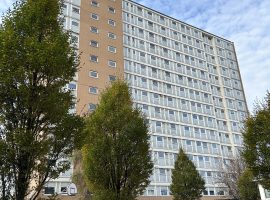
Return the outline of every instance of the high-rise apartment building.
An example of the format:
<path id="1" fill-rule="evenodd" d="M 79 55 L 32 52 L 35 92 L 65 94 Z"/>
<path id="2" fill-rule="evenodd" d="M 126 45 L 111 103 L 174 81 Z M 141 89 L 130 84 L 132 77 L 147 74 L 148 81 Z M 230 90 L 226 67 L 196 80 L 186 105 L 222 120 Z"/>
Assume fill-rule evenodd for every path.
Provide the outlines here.
<path id="1" fill-rule="evenodd" d="M 146 190 L 142 199 L 158 199 L 158 196 L 169 196 L 169 186 L 171 182 L 171 172 L 173 168 L 175 159 L 180 147 L 182 147 L 197 167 L 199 172 L 206 182 L 205 196 L 226 196 L 226 188 L 216 183 L 220 164 L 226 162 L 235 155 L 242 144 L 241 132 L 242 121 L 247 114 L 247 106 L 234 46 L 232 42 L 141 5 L 129 0 L 66 0 L 64 9 L 65 23 L 65 28 L 72 30 L 73 38 L 77 43 L 78 51 L 82 52 L 80 69 L 74 82 L 69 85 L 77 97 L 76 113 L 81 114 L 95 109 L 97 104 L 100 91 L 118 77 L 123 77 L 129 82 L 135 104 L 143 109 L 149 119 L 151 140 L 151 151 L 154 167 L 151 183 Z M 65 185 L 62 180 L 50 182 L 47 186 L 53 188 L 55 192 L 61 193 L 68 181 L 72 169 L 66 176 Z"/>

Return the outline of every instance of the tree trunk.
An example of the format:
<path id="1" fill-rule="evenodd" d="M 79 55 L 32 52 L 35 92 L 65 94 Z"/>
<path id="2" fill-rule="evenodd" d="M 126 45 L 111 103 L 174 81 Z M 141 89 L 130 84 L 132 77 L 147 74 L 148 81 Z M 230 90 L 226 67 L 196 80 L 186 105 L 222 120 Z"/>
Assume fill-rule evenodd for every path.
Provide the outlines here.
<path id="1" fill-rule="evenodd" d="M 24 199 L 26 195 L 29 183 L 29 179 L 27 169 L 29 169 L 28 165 L 28 161 L 29 155 L 28 157 L 26 153 L 24 156 L 23 154 L 19 160 L 18 167 L 18 180 L 16 184 L 17 192 L 16 196 L 16 200 L 24 200 Z"/>

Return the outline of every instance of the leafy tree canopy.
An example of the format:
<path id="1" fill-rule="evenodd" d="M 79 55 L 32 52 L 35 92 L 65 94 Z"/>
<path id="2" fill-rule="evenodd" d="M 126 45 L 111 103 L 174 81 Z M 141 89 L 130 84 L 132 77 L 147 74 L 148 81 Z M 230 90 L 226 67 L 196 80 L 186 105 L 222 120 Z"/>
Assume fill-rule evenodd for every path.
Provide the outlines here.
<path id="1" fill-rule="evenodd" d="M 100 103 L 97 108 L 86 120 L 86 131 L 88 135 L 87 143 L 83 149 L 83 156 L 85 176 L 87 182 L 93 195 L 94 199 L 105 200 L 131 200 L 140 195 L 149 183 L 148 179 L 152 171 L 152 166 L 151 157 L 149 153 L 148 133 L 148 127 L 146 119 L 138 109 L 132 107 L 133 105 L 129 91 L 128 85 L 122 81 L 118 80 L 113 83 L 111 87 L 106 89 L 101 96 Z"/>
<path id="2" fill-rule="evenodd" d="M 202 194 L 205 189 L 204 184 L 205 186 L 205 182 L 196 169 L 195 165 L 193 163 L 188 157 L 183 150 L 184 149 L 180 149 L 177 160 L 176 160 L 175 164 L 174 169 L 172 172 L 172 183 L 170 187 L 171 194 L 173 195 L 174 199 L 175 200 L 192 200 L 199 199 L 202 195 Z"/>
<path id="3" fill-rule="evenodd" d="M 252 173 L 249 169 L 246 169 L 242 174 L 239 179 L 238 182 L 238 188 L 240 196 L 240 200 L 259 200 L 260 198 L 259 190 L 258 187 L 257 183 L 254 179 L 254 177 Z"/>
<path id="4" fill-rule="evenodd" d="M 9 11 L 3 18 L 2 25 L 0 29 L 0 130 L 1 137 L 0 142 L 1 161 L 5 162 L 0 164 L 1 187 L 2 191 L 0 197 L 9 199 L 14 198 L 19 200 L 23 200 L 28 193 L 32 192 L 31 199 L 35 199 L 43 186 L 47 178 L 55 178 L 62 172 L 68 169 L 70 163 L 66 159 L 77 145 L 79 145 L 81 128 L 83 127 L 83 122 L 80 117 L 69 113 L 69 109 L 74 103 L 74 98 L 69 91 L 63 88 L 74 78 L 79 63 L 79 59 L 76 55 L 75 49 L 70 46 L 69 38 L 69 34 L 63 31 L 60 20 L 61 1 L 55 0 L 22 0 L 14 4 L 14 9 Z M 14 194 L 2 193 L 11 188 Z M 30 189 L 30 181 L 35 183 Z"/>
<path id="5" fill-rule="evenodd" d="M 249 169 L 251 170 L 255 177 L 265 188 L 270 189 L 270 93 L 268 92 L 264 101 L 260 103 L 257 103 L 253 114 L 248 117 L 245 122 L 245 128 L 243 133 L 244 145 L 244 150 L 243 155 L 245 159 Z"/>

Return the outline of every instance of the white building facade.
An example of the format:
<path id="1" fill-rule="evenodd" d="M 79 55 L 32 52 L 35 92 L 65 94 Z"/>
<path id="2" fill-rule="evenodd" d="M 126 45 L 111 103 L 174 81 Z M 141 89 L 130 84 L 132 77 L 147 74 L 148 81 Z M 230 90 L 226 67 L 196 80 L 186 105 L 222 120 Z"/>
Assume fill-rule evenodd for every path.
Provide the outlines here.
<path id="1" fill-rule="evenodd" d="M 242 126 L 242 121 L 247 115 L 247 106 L 234 47 L 233 43 L 145 7 L 133 2 L 124 0 L 123 4 L 124 56 L 124 63 L 125 77 L 129 81 L 135 103 L 140 107 L 149 118 L 150 128 L 152 157 L 155 166 L 150 185 L 144 193 L 148 196 L 166 196 L 170 194 L 169 188 L 172 171 L 179 148 L 183 148 L 193 162 L 206 182 L 206 190 L 203 195 L 210 196 L 221 196 L 226 195 L 226 189 L 216 183 L 220 164 L 233 157 L 242 144 L 242 139 L 240 131 Z"/>
<path id="2" fill-rule="evenodd" d="M 123 48 L 124 72 L 125 79 L 129 81 L 135 105 L 140 107 L 149 119 L 150 128 L 149 133 L 151 137 L 151 153 L 154 164 L 154 169 L 150 184 L 143 195 L 148 196 L 170 196 L 169 186 L 171 182 L 171 175 L 175 160 L 180 148 L 183 148 L 193 162 L 206 182 L 205 196 L 222 196 L 227 195 L 226 189 L 215 182 L 219 172 L 220 164 L 226 162 L 236 154 L 238 149 L 242 147 L 242 140 L 241 131 L 243 119 L 247 116 L 248 112 L 238 64 L 234 47 L 232 42 L 180 21 L 129 0 L 122 0 L 122 10 L 117 10 L 112 7 L 104 8 L 104 12 L 116 13 L 122 11 L 122 22 L 115 21 L 114 26 L 121 24 L 123 31 Z M 80 25 L 84 23 L 89 25 L 89 31 L 94 28 L 96 35 L 105 30 L 97 25 L 104 26 L 108 23 L 102 19 L 103 15 L 93 26 L 89 15 L 89 21 L 83 23 L 80 18 L 80 13 L 87 9 L 82 7 L 80 0 L 65 0 L 64 13 L 65 19 L 64 28 L 72 31 L 73 39 L 77 42 L 77 46 L 80 51 L 79 41 L 82 34 L 90 34 L 80 32 Z M 55 180 L 51 181 L 46 185 L 49 189 L 61 194 L 71 181 L 72 169 Z M 94 9 L 101 9 L 105 0 L 96 0 L 89 3 Z M 78 84 L 80 80 L 80 75 L 69 86 L 76 96 Z M 95 85 L 94 81 L 89 81 L 89 85 Z M 90 16 L 99 16 L 93 12 Z M 118 0 L 107 0 L 113 2 L 118 2 Z M 100 60 L 103 58 L 95 56 Z M 108 20 L 112 14 L 108 15 Z"/>

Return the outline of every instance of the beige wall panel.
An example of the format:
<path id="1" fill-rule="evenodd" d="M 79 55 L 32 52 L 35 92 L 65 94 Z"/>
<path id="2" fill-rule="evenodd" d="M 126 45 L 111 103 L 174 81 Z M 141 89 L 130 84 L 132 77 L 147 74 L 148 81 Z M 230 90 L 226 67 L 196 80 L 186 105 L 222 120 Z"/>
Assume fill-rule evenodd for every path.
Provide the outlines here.
<path id="1" fill-rule="evenodd" d="M 99 99 L 99 95 L 89 94 L 89 86 L 97 87 L 100 93 L 106 86 L 110 84 L 109 79 L 109 75 L 114 75 L 123 79 L 124 68 L 123 59 L 123 47 L 122 16 L 122 8 L 121 1 L 99 0 L 95 1 L 99 3 L 98 7 L 91 6 L 91 1 L 85 0 L 81 0 L 80 20 L 80 44 L 81 60 L 80 69 L 78 75 L 78 95 L 77 112 L 80 114 L 84 114 L 88 109 L 88 103 L 97 103 Z M 108 60 L 112 60 L 116 61 L 118 67 L 114 68 L 108 66 Z M 90 70 L 97 71 L 98 73 L 98 78 L 91 78 L 89 75 Z M 98 63 L 91 62 L 89 59 L 91 54 L 98 56 Z M 92 39 L 99 43 L 99 48 L 91 47 L 89 44 Z M 98 35 L 89 31 L 91 26 L 97 27 L 99 31 Z M 117 51 L 115 54 L 108 51 L 108 45 L 116 47 Z M 108 38 L 108 32 L 112 32 L 117 36 L 116 40 Z M 93 20 L 90 16 L 92 12 L 99 16 L 99 20 Z M 108 24 L 109 19 L 116 21 L 116 26 L 114 27 Z M 115 13 L 113 14 L 108 11 L 109 6 L 115 9 Z"/>

